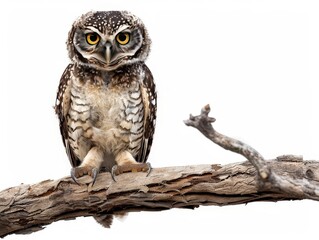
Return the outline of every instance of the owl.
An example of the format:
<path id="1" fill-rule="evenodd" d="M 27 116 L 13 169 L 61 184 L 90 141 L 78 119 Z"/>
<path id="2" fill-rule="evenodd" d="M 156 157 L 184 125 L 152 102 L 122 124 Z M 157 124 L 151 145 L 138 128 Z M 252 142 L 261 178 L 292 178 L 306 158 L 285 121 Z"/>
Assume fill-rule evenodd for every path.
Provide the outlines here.
<path id="1" fill-rule="evenodd" d="M 97 11 L 86 13 L 75 21 L 68 35 L 67 46 L 69 57 L 71 61 L 62 75 L 58 89 L 55 107 L 55 111 L 59 118 L 60 130 L 65 148 L 72 167 L 71 176 L 75 182 L 83 175 L 91 175 L 93 185 L 99 172 L 103 170 L 110 171 L 113 177 L 124 172 L 134 171 L 150 171 L 150 165 L 146 163 L 152 143 L 155 126 L 157 97 L 152 74 L 144 62 L 149 54 L 151 41 L 144 25 L 139 18 L 126 11 Z"/>

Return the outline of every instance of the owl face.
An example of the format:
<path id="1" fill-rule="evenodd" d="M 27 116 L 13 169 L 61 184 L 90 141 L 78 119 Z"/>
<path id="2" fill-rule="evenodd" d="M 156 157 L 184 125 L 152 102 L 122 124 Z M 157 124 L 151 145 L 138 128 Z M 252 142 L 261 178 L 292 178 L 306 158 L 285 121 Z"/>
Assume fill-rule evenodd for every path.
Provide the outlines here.
<path id="1" fill-rule="evenodd" d="M 149 54 L 151 41 L 148 36 L 147 31 L 140 19 L 128 12 L 122 11 L 109 11 L 107 12 L 90 12 L 81 16 L 74 24 L 70 32 L 67 44 L 69 53 L 71 60 L 80 64 L 99 69 L 109 71 L 114 70 L 123 65 L 145 60 Z"/>

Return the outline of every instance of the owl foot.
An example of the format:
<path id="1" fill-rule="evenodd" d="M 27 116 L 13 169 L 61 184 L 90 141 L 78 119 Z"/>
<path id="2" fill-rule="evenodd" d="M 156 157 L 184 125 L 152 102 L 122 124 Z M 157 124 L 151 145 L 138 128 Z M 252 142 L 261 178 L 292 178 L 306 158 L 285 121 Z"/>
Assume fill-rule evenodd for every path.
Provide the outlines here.
<path id="1" fill-rule="evenodd" d="M 145 176 L 149 176 L 150 172 L 151 172 L 152 168 L 150 163 L 138 163 L 134 164 L 129 163 L 131 164 L 119 165 L 114 165 L 112 168 L 111 175 L 114 182 L 116 182 L 115 177 L 116 176 L 124 173 L 133 172 L 145 172 L 148 174 Z"/>
<path id="2" fill-rule="evenodd" d="M 76 180 L 80 177 L 87 175 L 91 176 L 93 180 L 92 181 L 92 186 L 93 186 L 96 180 L 99 170 L 97 168 L 93 168 L 89 166 L 83 166 L 85 167 L 80 167 L 72 168 L 71 171 L 71 177 L 74 181 L 76 183 L 79 185 L 80 185 L 78 181 Z"/>

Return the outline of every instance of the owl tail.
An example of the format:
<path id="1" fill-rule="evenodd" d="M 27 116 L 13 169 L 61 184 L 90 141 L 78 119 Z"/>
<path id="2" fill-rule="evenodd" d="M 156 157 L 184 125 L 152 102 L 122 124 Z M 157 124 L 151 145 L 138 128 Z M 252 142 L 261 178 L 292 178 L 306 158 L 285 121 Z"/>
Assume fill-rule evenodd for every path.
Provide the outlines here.
<path id="1" fill-rule="evenodd" d="M 120 214 L 118 213 L 113 215 L 111 214 L 98 214 L 94 216 L 94 219 L 100 224 L 104 227 L 106 228 L 110 228 L 112 224 L 114 216 L 118 219 L 120 220 L 124 220 L 128 214 L 126 213 L 122 213 Z"/>
<path id="2" fill-rule="evenodd" d="M 99 215 L 95 215 L 94 218 L 96 221 L 104 227 L 106 228 L 110 228 L 111 225 L 113 221 L 113 215 L 109 214 L 97 214 Z"/>

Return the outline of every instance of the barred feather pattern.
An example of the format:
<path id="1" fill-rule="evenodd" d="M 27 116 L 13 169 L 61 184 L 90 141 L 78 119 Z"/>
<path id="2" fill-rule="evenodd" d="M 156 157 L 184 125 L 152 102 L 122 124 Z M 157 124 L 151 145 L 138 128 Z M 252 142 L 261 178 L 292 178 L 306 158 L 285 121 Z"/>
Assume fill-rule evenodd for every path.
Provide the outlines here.
<path id="1" fill-rule="evenodd" d="M 156 93 L 152 75 L 146 65 L 142 62 L 138 62 L 130 65 L 126 65 L 116 70 L 109 72 L 98 70 L 75 64 L 70 64 L 65 71 L 61 79 L 58 91 L 55 109 L 60 121 L 60 130 L 67 153 L 72 166 L 75 167 L 79 166 L 91 148 L 96 146 L 103 150 L 103 162 L 101 166 L 110 169 L 114 164 L 114 156 L 121 151 L 129 151 L 137 162 L 146 162 L 150 151 L 155 127 L 156 111 Z"/>

